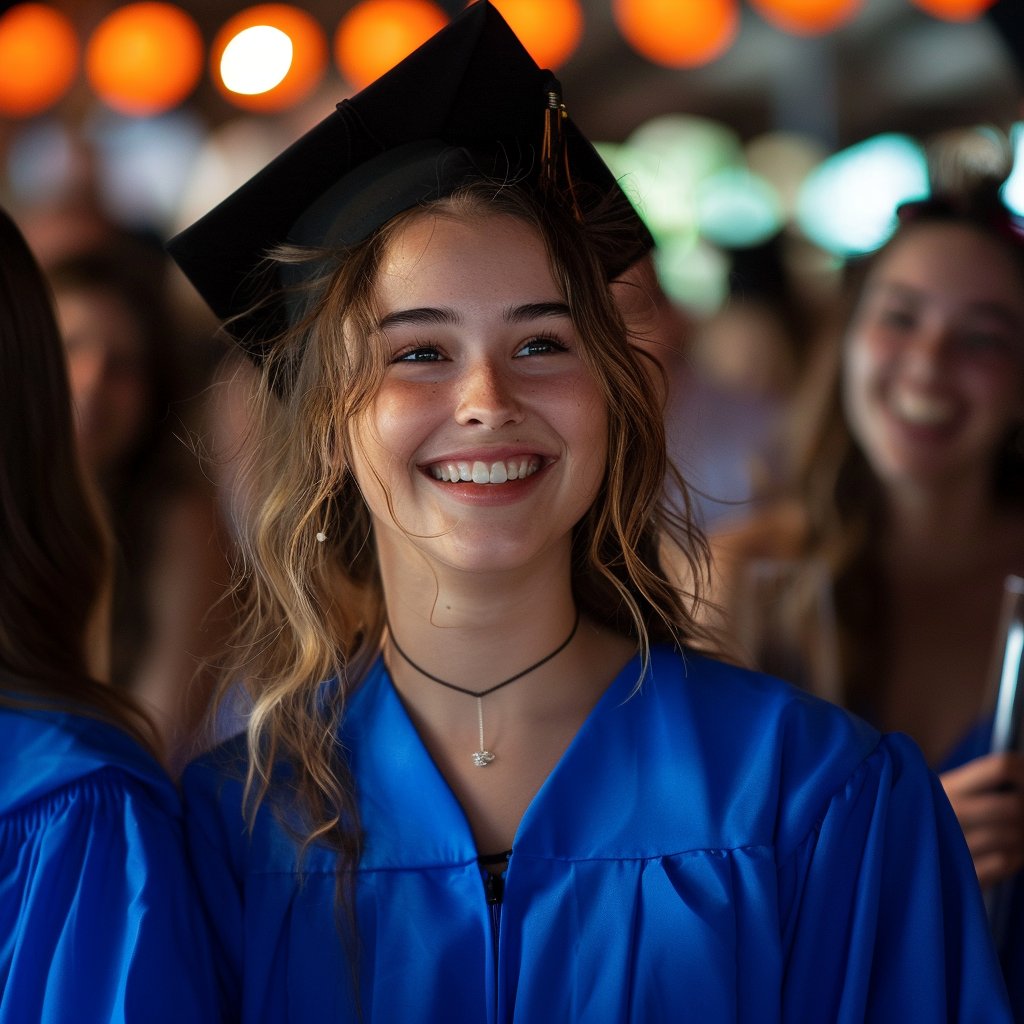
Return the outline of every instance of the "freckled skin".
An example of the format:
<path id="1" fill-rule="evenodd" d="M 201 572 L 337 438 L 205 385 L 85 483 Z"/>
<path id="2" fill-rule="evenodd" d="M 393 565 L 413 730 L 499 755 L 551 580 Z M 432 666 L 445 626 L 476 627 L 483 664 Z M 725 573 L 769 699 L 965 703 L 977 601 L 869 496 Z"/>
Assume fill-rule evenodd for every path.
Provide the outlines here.
<path id="1" fill-rule="evenodd" d="M 356 426 L 356 476 L 376 520 L 378 543 L 382 548 L 410 543 L 407 534 L 416 534 L 415 545 L 429 558 L 465 570 L 515 567 L 569 542 L 571 527 L 581 518 L 597 493 L 605 468 L 606 416 L 599 388 L 575 351 L 577 340 L 568 319 L 509 324 L 500 317 L 504 308 L 530 303 L 563 301 L 550 274 L 542 241 L 526 225 L 505 216 L 470 223 L 446 217 L 418 219 L 400 236 L 385 262 L 376 293 L 383 311 L 442 306 L 459 312 L 459 325 L 404 325 L 389 330 L 387 341 L 392 356 L 413 346 L 437 348 L 437 361 L 392 363 L 368 420 Z M 541 485 L 515 506 L 468 510 L 421 470 L 423 464 L 449 453 L 497 445 L 509 445 L 556 458 Z M 523 346 L 538 335 L 559 341 L 568 351 L 522 355 Z M 399 527 L 388 512 L 384 487 L 390 492 Z"/>

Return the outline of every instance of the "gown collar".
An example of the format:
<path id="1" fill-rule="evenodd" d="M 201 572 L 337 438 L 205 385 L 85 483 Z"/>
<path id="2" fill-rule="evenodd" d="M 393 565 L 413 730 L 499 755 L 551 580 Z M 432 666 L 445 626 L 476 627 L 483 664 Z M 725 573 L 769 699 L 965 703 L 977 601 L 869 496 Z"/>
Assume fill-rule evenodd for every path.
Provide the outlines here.
<path id="1" fill-rule="evenodd" d="M 355 778 L 365 841 L 360 870 L 413 869 L 475 863 L 478 854 L 466 814 L 424 744 L 399 697 L 380 657 L 357 692 L 351 697 L 340 736 Z M 616 711 L 642 702 L 644 689 L 634 694 L 640 674 L 640 657 L 635 655 L 606 689 L 527 808 L 516 833 L 513 851 L 543 856 L 554 856 L 560 829 L 554 823 L 570 809 L 584 780 L 587 791 L 602 787 L 593 774 L 601 766 L 606 719 L 622 717 Z M 575 845 L 580 834 L 570 829 Z"/>
<path id="2" fill-rule="evenodd" d="M 180 803 L 174 784 L 159 763 L 126 733 L 113 725 L 82 715 L 55 710 L 19 709 L 0 706 L 0 814 L 9 813 L 60 788 L 71 784 L 105 767 L 117 768 L 144 784 L 165 812 L 175 817 L 181 817 Z"/>

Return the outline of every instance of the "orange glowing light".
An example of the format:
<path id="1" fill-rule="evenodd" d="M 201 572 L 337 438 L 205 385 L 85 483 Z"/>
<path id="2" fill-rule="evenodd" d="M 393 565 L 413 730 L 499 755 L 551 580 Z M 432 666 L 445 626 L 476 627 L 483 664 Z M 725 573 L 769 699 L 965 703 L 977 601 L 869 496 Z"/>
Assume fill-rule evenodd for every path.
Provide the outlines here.
<path id="1" fill-rule="evenodd" d="M 579 0 L 491 0 L 540 68 L 555 70 L 567 60 L 578 46 L 583 34 L 584 18 Z"/>
<path id="2" fill-rule="evenodd" d="M 620 31 L 628 43 L 643 56 L 654 63 L 676 68 L 690 68 L 707 64 L 726 52 L 734 40 L 739 28 L 739 12 L 736 0 L 613 0 L 613 12 Z"/>
<path id="3" fill-rule="evenodd" d="M 750 0 L 751 6 L 767 21 L 783 31 L 796 35 L 811 36 L 830 32 L 852 19 L 863 5 L 864 0 Z"/>
<path id="4" fill-rule="evenodd" d="M 7 10 L 0 18 L 0 114 L 11 117 L 28 117 L 39 113 L 51 106 L 70 88 L 79 67 L 79 48 L 77 36 L 71 22 L 60 12 L 40 3 L 21 3 Z"/>
<path id="5" fill-rule="evenodd" d="M 915 5 L 927 13 L 943 20 L 954 22 L 968 22 L 976 20 L 990 7 L 994 4 L 995 0 L 911 0 Z"/>
<path id="6" fill-rule="evenodd" d="M 139 2 L 122 7 L 109 14 L 97 27 L 87 45 L 85 63 L 86 74 L 94 90 L 108 106 L 127 116 L 153 116 L 177 106 L 192 93 L 202 74 L 204 50 L 202 36 L 194 20 L 182 9 L 164 2 Z"/>
<path id="7" fill-rule="evenodd" d="M 428 0 L 365 0 L 352 9 L 339 24 L 334 43 L 335 60 L 343 77 L 357 89 L 361 89 L 391 69 L 447 24 L 448 19 L 443 10 Z"/>
<path id="8" fill-rule="evenodd" d="M 306 12 L 292 5 L 280 3 L 269 3 L 255 6 L 242 11 L 227 21 L 219 31 L 212 46 L 210 61 L 211 76 L 223 96 L 240 108 L 255 112 L 271 112 L 283 110 L 300 102 L 311 94 L 321 82 L 327 66 L 328 48 L 326 36 L 319 22 Z M 283 77 L 273 76 L 271 86 L 258 92 L 243 93 L 230 89 L 231 79 L 226 84 L 224 60 L 228 47 L 246 32 L 260 27 L 268 27 L 286 35 L 292 44 L 291 60 Z"/>

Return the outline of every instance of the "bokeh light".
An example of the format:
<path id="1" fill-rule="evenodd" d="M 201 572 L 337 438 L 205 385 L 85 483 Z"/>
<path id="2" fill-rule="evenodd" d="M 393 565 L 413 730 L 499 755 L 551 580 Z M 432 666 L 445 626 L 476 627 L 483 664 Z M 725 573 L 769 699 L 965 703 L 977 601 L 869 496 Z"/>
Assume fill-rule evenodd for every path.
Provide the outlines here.
<path id="1" fill-rule="evenodd" d="M 66 16 L 50 7 L 36 3 L 22 3 L 9 8 L 0 18 L 0 114 L 10 117 L 29 117 L 44 111 L 62 97 L 74 81 L 79 65 L 79 44 L 74 28 Z"/>
<path id="2" fill-rule="evenodd" d="M 448 18 L 442 9 L 428 0 L 365 0 L 353 8 L 340 22 L 334 41 L 335 60 L 343 77 L 357 89 L 361 89 L 391 69 L 447 24 Z"/>
<path id="3" fill-rule="evenodd" d="M 637 52 L 654 63 L 675 68 L 697 67 L 708 63 L 720 56 L 730 47 L 738 31 L 740 19 L 737 0 L 613 0 L 613 13 L 619 29 L 625 39 Z"/>
<path id="4" fill-rule="evenodd" d="M 696 237 L 696 222 L 692 199 L 692 190 L 686 180 L 675 174 L 657 157 L 633 146 L 598 143 L 596 148 L 619 182 L 621 187 L 659 244 L 671 238 L 685 237 L 692 242 Z"/>
<path id="5" fill-rule="evenodd" d="M 749 0 L 752 7 L 767 21 L 783 31 L 793 34 L 813 36 L 832 31 L 853 18 L 863 5 L 864 0 Z"/>
<path id="6" fill-rule="evenodd" d="M 761 244 L 777 233 L 784 223 L 783 209 L 779 196 L 769 182 L 743 168 L 729 168 L 704 179 L 697 188 L 695 196 L 695 208 L 700 233 L 707 239 L 725 248 L 744 248 Z"/>
<path id="7" fill-rule="evenodd" d="M 694 241 L 681 239 L 669 241 L 655 249 L 653 255 L 659 279 L 667 295 L 674 301 L 684 305 L 698 316 L 707 317 L 718 311 L 727 297 L 730 262 L 728 256 L 715 246 L 701 240 Z"/>
<path id="8" fill-rule="evenodd" d="M 584 17 L 579 0 L 492 0 L 492 2 L 539 66 L 548 69 L 558 69 L 575 51 L 583 35 Z"/>
<path id="9" fill-rule="evenodd" d="M 1011 173 L 1002 187 L 1001 193 L 1003 201 L 1012 212 L 1018 216 L 1024 217 L 1024 123 L 1018 122 L 1012 126 L 1010 138 L 1013 144 L 1014 156 L 1014 161 Z"/>
<path id="10" fill-rule="evenodd" d="M 780 199 L 785 217 L 791 218 L 795 213 L 799 189 L 810 172 L 825 159 L 827 153 L 819 142 L 802 134 L 791 132 L 773 131 L 754 138 L 744 148 L 747 166 L 751 171 L 771 183 Z"/>
<path id="11" fill-rule="evenodd" d="M 926 198 L 929 193 L 928 169 L 924 152 L 918 144 L 908 137 L 895 134 L 885 134 L 874 137 L 831 156 L 807 176 L 798 199 L 797 218 L 801 228 L 812 241 L 836 255 L 847 256 L 870 252 L 886 242 L 896 227 L 896 209 L 903 202 Z"/>
<path id="12" fill-rule="evenodd" d="M 327 39 L 321 26 L 310 14 L 290 4 L 270 3 L 247 8 L 228 20 L 215 37 L 210 55 L 211 76 L 222 95 L 235 105 L 248 111 L 270 113 L 286 109 L 306 99 L 320 83 L 327 67 L 328 53 Z"/>
<path id="13" fill-rule="evenodd" d="M 126 116 L 152 116 L 175 107 L 190 95 L 201 77 L 203 64 L 203 41 L 198 26 L 186 12 L 173 5 L 160 2 L 141 2 L 119 8 L 106 17 L 95 30 L 87 46 L 85 64 L 87 77 L 94 90 L 109 107 Z"/>
<path id="14" fill-rule="evenodd" d="M 995 0 L 911 0 L 917 7 L 934 17 L 953 22 L 967 22 L 976 20 L 990 7 L 994 4 Z"/>

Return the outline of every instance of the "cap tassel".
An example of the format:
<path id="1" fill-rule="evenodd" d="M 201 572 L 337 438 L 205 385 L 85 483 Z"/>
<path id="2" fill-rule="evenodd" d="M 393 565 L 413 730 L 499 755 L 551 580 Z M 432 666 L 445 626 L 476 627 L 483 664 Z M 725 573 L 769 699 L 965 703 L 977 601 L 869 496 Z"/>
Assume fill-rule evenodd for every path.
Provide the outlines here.
<path id="1" fill-rule="evenodd" d="M 571 203 L 576 219 L 582 221 L 583 217 L 577 199 L 570 169 L 568 153 L 561 125 L 568 115 L 560 93 L 560 85 L 556 79 L 550 78 L 546 86 L 546 102 L 540 173 L 542 191 L 557 196 L 564 191 Z M 564 189 L 558 180 L 564 177 Z"/>

